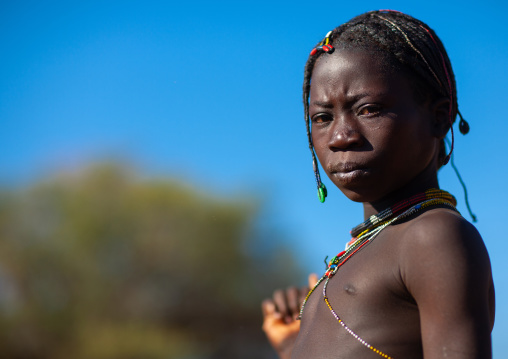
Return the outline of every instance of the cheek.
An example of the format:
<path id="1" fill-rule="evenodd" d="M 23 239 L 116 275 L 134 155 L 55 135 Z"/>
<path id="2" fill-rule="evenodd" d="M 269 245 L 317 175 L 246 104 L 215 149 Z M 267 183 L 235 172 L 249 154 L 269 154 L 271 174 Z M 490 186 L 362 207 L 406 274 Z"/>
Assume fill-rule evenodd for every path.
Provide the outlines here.
<path id="1" fill-rule="evenodd" d="M 312 142 L 314 150 L 315 153 L 320 163 L 323 163 L 323 156 L 324 152 L 321 144 L 319 140 L 320 139 L 315 138 L 317 137 L 313 132 L 312 137 Z"/>
<path id="2" fill-rule="evenodd" d="M 393 170 L 406 170 L 412 173 L 420 171 L 427 166 L 434 157 L 435 151 L 435 140 L 430 134 L 427 128 L 411 126 L 407 123 L 402 124 L 395 122 L 374 132 L 373 142 L 373 146 L 377 147 L 379 156 L 384 159 L 387 167 Z M 380 136 L 381 133 L 387 134 L 384 136 Z"/>
<path id="3" fill-rule="evenodd" d="M 322 129 L 318 130 L 316 130 L 312 131 L 311 136 L 312 136 L 312 140 L 315 152 L 320 162 L 323 162 L 325 159 L 325 157 L 329 151 L 328 150 L 327 132 Z"/>

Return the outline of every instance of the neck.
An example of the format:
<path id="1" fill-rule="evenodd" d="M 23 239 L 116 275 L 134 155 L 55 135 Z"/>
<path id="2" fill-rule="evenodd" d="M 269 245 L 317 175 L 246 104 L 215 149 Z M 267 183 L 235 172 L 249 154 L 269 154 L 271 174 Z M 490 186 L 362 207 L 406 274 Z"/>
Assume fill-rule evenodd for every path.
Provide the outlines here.
<path id="1" fill-rule="evenodd" d="M 402 187 L 390 193 L 379 200 L 372 202 L 367 202 L 363 203 L 364 211 L 364 218 L 365 220 L 371 216 L 376 214 L 385 209 L 401 201 L 417 194 L 421 193 L 430 188 L 439 188 L 437 176 L 437 171 L 427 168 L 409 183 Z"/>

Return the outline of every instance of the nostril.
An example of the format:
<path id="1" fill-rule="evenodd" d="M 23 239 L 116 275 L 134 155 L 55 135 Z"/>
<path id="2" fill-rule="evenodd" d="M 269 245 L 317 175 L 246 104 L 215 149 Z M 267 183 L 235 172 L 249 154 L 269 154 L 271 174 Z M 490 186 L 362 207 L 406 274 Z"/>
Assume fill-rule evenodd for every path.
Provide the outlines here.
<path id="1" fill-rule="evenodd" d="M 328 145 L 330 149 L 335 150 L 333 151 L 345 150 L 358 147 L 362 145 L 362 138 L 361 134 L 357 131 L 351 128 L 340 128 L 333 132 Z"/>

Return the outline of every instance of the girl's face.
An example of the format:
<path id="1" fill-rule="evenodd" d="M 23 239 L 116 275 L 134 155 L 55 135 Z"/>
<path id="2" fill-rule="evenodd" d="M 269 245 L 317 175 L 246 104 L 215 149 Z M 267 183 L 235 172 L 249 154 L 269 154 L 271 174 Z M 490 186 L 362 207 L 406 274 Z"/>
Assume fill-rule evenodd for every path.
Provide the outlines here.
<path id="1" fill-rule="evenodd" d="M 408 184 L 427 168 L 434 165 L 434 172 L 439 143 L 439 139 L 434 135 L 435 116 L 429 104 L 420 104 L 415 101 L 411 80 L 403 72 L 392 70 L 383 55 L 364 50 L 337 50 L 332 55 L 324 54 L 317 60 L 312 74 L 309 111 L 312 124 L 312 137 L 315 150 L 321 164 L 331 181 L 351 200 L 361 202 L 375 202 Z"/>

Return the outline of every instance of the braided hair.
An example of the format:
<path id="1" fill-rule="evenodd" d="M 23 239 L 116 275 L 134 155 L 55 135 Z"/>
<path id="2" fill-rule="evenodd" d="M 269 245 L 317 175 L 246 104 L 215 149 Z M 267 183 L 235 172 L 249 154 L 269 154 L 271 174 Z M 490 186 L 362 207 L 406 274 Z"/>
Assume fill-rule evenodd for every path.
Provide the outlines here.
<path id="1" fill-rule="evenodd" d="M 413 78 L 415 85 L 414 91 L 417 99 L 435 99 L 444 98 L 449 99 L 449 125 L 452 131 L 452 143 L 450 147 L 450 154 L 446 154 L 444 140 L 441 141 L 439 160 L 442 165 L 447 163 L 453 150 L 453 123 L 458 113 L 461 119 L 459 128 L 462 133 L 468 133 L 469 125 L 463 119 L 458 110 L 457 94 L 455 79 L 450 60 L 442 43 L 433 30 L 424 23 L 406 14 L 391 10 L 379 10 L 365 13 L 354 18 L 331 31 L 312 51 L 306 63 L 304 72 L 303 93 L 304 112 L 308 138 L 318 190 L 319 199 L 323 203 L 326 196 L 326 188 L 321 180 L 312 141 L 309 113 L 309 101 L 312 72 L 318 58 L 332 52 L 336 48 L 348 48 L 375 49 L 386 54 L 390 65 L 404 69 Z"/>

